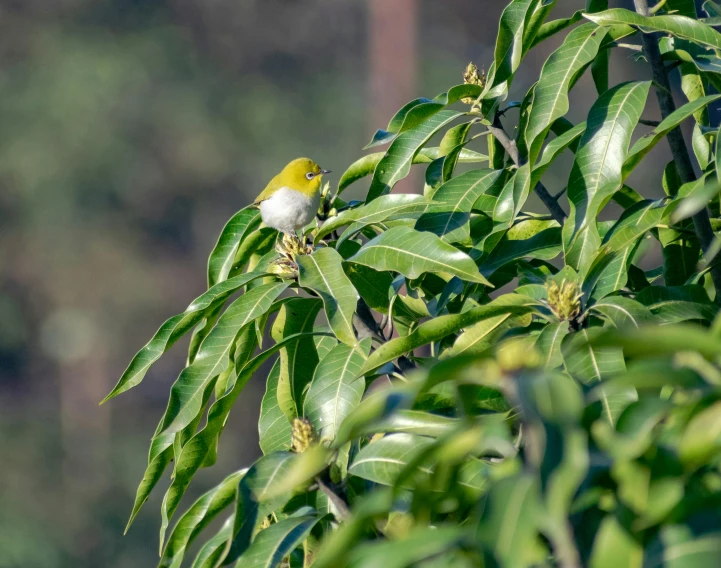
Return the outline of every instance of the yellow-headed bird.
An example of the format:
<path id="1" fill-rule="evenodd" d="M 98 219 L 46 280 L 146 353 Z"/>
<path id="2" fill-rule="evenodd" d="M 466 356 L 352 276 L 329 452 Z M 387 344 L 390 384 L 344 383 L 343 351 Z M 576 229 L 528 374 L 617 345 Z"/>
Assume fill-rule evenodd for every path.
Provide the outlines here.
<path id="1" fill-rule="evenodd" d="M 322 176 L 331 172 L 323 169 L 313 161 L 307 158 L 297 158 L 285 166 L 283 170 L 270 181 L 254 202 L 254 206 L 259 208 L 263 222 L 268 226 L 274 228 L 291 237 L 296 237 L 296 231 L 302 228 L 313 220 L 319 208 L 322 182 Z"/>

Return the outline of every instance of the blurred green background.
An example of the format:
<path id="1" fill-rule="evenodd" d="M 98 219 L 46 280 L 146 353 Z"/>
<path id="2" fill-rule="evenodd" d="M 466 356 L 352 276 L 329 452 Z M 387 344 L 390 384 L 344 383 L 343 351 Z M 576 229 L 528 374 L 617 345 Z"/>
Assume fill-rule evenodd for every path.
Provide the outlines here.
<path id="1" fill-rule="evenodd" d="M 458 82 L 469 59 L 487 66 L 492 57 L 498 18 L 506 2 L 467 0 L 0 0 L 0 568 L 143 567 L 156 563 L 159 507 L 165 486 L 158 487 L 126 537 L 122 533 L 146 459 L 148 443 L 184 359 L 184 342 L 150 370 L 143 385 L 99 408 L 97 404 L 117 380 L 130 359 L 167 317 L 179 312 L 205 288 L 205 259 L 226 219 L 252 199 L 288 160 L 306 154 L 338 175 L 358 156 L 374 129 L 385 124 L 395 110 L 417 95 L 432 97 Z M 234 408 L 215 467 L 201 472 L 181 508 L 230 472 L 247 465 L 257 456 L 257 418 L 264 377 L 256 377 Z M 522 96 L 554 42 L 528 57 L 528 80 L 516 80 L 513 96 Z M 612 81 L 622 80 L 633 63 L 624 58 L 614 63 Z M 570 16 L 580 3 L 559 0 L 554 17 Z M 573 95 L 580 100 L 594 88 L 586 77 Z M 587 106 L 569 115 L 583 120 Z"/>

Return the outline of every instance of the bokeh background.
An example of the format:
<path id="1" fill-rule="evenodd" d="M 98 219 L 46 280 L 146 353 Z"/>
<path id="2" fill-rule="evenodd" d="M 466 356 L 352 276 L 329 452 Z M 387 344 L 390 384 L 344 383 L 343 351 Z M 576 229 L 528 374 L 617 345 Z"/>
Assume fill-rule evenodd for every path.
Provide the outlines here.
<path id="1" fill-rule="evenodd" d="M 98 406 L 132 357 L 166 318 L 181 311 L 205 288 L 206 257 L 226 219 L 251 200 L 289 159 L 306 154 L 334 172 L 333 182 L 360 153 L 374 129 L 385 125 L 394 111 L 416 95 L 432 97 L 458 82 L 469 59 L 487 67 L 492 57 L 502 0 L 0 0 L 0 568 L 125 568 L 155 565 L 160 503 L 166 484 L 158 487 L 126 537 L 121 536 L 146 459 L 148 443 L 167 400 L 168 389 L 183 365 L 185 341 L 180 343 L 149 372 L 143 384 L 104 406 Z M 257 457 L 257 415 L 265 383 L 260 375 L 251 383 L 232 412 L 215 468 L 201 471 L 181 507 L 183 511 L 199 493 Z M 669 153 L 660 147 L 636 177 L 638 190 L 650 195 L 660 192 L 660 170 Z M 510 97 L 520 100 L 555 42 L 531 53 Z M 596 93 L 588 76 L 574 90 L 572 120 L 582 120 Z M 626 53 L 613 56 L 612 83 L 632 78 L 636 64 Z M 583 6 L 583 1 L 559 0 L 553 17 L 565 17 Z M 419 192 L 423 180 L 418 175 L 400 189 Z M 550 172 L 549 189 L 561 190 L 566 181 Z M 652 96 L 647 117 L 656 118 Z"/>

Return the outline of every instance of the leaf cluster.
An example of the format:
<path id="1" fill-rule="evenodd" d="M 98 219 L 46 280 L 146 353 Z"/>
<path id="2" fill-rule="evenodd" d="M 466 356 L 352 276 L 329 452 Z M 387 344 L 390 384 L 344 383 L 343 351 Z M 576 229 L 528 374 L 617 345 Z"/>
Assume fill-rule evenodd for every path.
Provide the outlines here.
<path id="1" fill-rule="evenodd" d="M 706 17 L 698 17 L 693 1 L 670 0 L 649 11 L 641 1 L 637 13 L 596 1 L 570 18 L 550 20 L 555 0 L 512 0 L 502 13 L 494 55 L 487 72 L 432 99 L 418 98 L 405 105 L 367 146 L 388 148 L 362 157 L 345 171 L 334 194 L 324 196 L 322 225 L 307 228 L 314 252 L 295 256 L 296 271 L 277 271 L 276 232 L 262 226 L 256 210 L 242 209 L 226 224 L 208 262 L 208 289 L 181 314 L 169 319 L 137 354 L 108 399 L 141 383 L 148 369 L 183 335 L 192 333 L 187 363 L 171 389 L 167 408 L 155 432 L 130 522 L 164 475 L 172 477 L 161 510 L 161 567 L 276 566 L 439 566 L 713 566 L 721 557 L 721 318 L 718 314 L 719 172 L 718 128 L 710 123 L 708 106 L 719 100 L 721 35 L 714 30 L 721 8 L 706 1 Z M 216 463 L 218 443 L 232 408 L 251 377 L 272 358 L 258 427 L 262 457 L 206 493 L 178 517 L 177 507 L 197 471 Z M 674 157 L 658 176 L 666 196 L 649 200 L 627 185 L 631 173 L 657 144 L 669 141 Z M 522 101 L 507 102 L 510 85 L 530 50 L 559 32 L 565 36 Z M 629 48 L 653 69 L 654 80 L 609 85 L 609 53 Z M 598 94 L 583 123 L 568 122 L 569 93 L 585 72 L 591 72 Z M 547 170 L 565 151 L 574 154 L 565 187 L 551 193 L 544 184 Z M 414 165 L 426 168 L 422 196 L 391 193 Z M 660 97 L 662 116 L 640 137 L 651 90 Z M 685 101 L 677 109 L 665 86 L 669 73 L 681 73 Z M 215 518 L 225 519 L 192 560 L 185 552 Z M 371 181 L 363 202 L 344 202 L 341 192 L 367 177 Z M 599 215 L 612 200 L 623 210 L 615 220 L 599 221 Z M 686 149 L 678 125 L 693 122 L 692 154 Z M 534 213 L 527 200 L 535 191 L 549 210 Z"/>

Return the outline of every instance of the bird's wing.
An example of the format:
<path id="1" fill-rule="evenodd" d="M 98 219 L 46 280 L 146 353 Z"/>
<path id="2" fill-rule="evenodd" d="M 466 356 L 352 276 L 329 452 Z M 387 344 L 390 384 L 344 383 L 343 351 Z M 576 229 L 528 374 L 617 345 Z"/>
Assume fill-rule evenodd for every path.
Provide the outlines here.
<path id="1" fill-rule="evenodd" d="M 262 202 L 270 198 L 272 195 L 280 186 L 279 176 L 275 176 L 268 184 L 264 190 L 258 195 L 253 204 L 253 205 L 258 206 Z"/>

